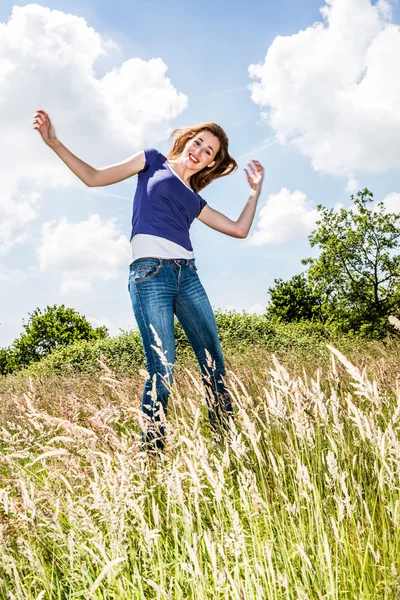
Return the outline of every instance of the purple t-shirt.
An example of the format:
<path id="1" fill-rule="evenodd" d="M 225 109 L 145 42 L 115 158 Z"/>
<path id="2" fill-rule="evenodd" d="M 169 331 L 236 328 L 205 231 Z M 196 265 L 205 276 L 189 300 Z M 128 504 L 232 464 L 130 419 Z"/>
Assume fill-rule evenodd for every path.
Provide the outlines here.
<path id="1" fill-rule="evenodd" d="M 199 194 L 189 189 L 169 168 L 167 158 L 155 149 L 145 149 L 145 166 L 138 174 L 138 182 L 134 198 L 133 209 L 131 238 L 137 234 L 148 234 L 158 236 L 179 244 L 189 251 L 193 250 L 189 235 L 189 230 L 192 223 L 207 203 Z"/>

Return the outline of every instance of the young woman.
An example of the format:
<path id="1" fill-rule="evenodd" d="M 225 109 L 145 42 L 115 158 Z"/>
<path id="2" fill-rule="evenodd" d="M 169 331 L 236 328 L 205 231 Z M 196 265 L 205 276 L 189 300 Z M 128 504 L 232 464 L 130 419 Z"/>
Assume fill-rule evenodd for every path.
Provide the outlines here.
<path id="1" fill-rule="evenodd" d="M 199 192 L 213 180 L 231 174 L 237 167 L 235 160 L 229 155 L 227 134 L 216 123 L 205 123 L 184 129 L 178 129 L 173 134 L 174 144 L 166 157 L 155 149 L 142 150 L 121 163 L 99 169 L 93 168 L 71 153 L 57 138 L 48 113 L 40 109 L 34 116 L 33 127 L 39 131 L 43 139 L 56 153 L 76 176 L 88 186 L 95 187 L 113 184 L 138 174 L 138 181 L 133 206 L 129 289 L 132 305 L 143 343 L 149 377 L 145 383 L 142 399 L 142 409 L 144 417 L 143 440 L 145 449 L 164 449 L 165 419 L 175 360 L 174 315 L 178 318 L 196 355 L 207 394 L 210 422 L 216 436 L 233 415 L 230 398 L 224 383 L 225 367 L 212 308 L 198 276 L 189 231 L 192 222 L 196 218 L 213 229 L 236 238 L 245 238 L 250 230 L 261 189 L 264 171 L 260 163 L 253 159 L 245 171 L 251 191 L 247 202 L 238 219 L 234 221 L 207 205 Z"/>

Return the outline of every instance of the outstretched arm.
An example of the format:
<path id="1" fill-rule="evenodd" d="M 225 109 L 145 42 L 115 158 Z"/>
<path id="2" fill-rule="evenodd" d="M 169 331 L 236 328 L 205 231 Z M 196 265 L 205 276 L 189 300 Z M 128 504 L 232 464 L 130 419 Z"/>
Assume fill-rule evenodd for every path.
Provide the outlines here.
<path id="1" fill-rule="evenodd" d="M 245 206 L 238 219 L 234 221 L 229 218 L 225 215 L 207 205 L 203 209 L 197 218 L 203 223 L 213 229 L 233 237 L 240 238 L 246 238 L 248 234 L 252 224 L 261 190 L 262 183 L 264 175 L 264 169 L 258 161 L 254 160 L 249 163 L 248 167 L 245 171 L 248 182 L 251 188 L 250 196 Z"/>
<path id="2" fill-rule="evenodd" d="M 97 169 L 89 165 L 80 159 L 71 152 L 57 139 L 55 131 L 48 114 L 44 110 L 39 110 L 34 114 L 33 124 L 33 128 L 38 130 L 46 144 L 51 147 L 72 172 L 84 183 L 90 187 L 98 187 L 108 185 L 122 181 L 136 174 L 143 169 L 145 162 L 144 151 L 140 151 L 122 162 L 103 168 Z"/>

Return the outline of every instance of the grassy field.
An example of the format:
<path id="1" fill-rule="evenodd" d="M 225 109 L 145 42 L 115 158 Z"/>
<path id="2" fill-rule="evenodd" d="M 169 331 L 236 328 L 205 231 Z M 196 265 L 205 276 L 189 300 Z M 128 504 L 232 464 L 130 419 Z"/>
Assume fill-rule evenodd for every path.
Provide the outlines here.
<path id="1" fill-rule="evenodd" d="M 235 422 L 224 444 L 217 444 L 210 438 L 200 381 L 193 362 L 179 364 L 170 402 L 167 450 L 155 459 L 140 452 L 139 405 L 144 371 L 125 379 L 104 367 L 101 374 L 79 374 L 59 377 L 48 375 L 33 379 L 23 375 L 0 379 L 0 445 L 0 599 L 228 599 L 271 600 L 400 599 L 400 477 L 400 392 L 399 387 L 400 343 L 372 343 L 348 353 L 349 360 L 333 349 L 330 355 L 298 359 L 294 350 L 276 360 L 265 348 L 249 349 L 240 355 L 228 354 L 228 384 L 235 405 Z"/>

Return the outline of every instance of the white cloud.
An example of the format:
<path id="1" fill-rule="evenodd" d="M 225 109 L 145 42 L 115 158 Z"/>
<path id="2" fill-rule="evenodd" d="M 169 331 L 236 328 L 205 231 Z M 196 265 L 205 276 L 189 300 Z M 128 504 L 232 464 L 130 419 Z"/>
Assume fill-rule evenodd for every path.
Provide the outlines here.
<path id="1" fill-rule="evenodd" d="M 390 21 L 392 17 L 392 9 L 390 4 L 388 0 L 378 0 L 377 4 L 379 9 L 383 16 L 386 20 Z"/>
<path id="2" fill-rule="evenodd" d="M 355 194 L 359 191 L 360 187 L 360 184 L 358 180 L 354 178 L 350 178 L 348 181 L 345 190 L 350 194 Z"/>
<path id="3" fill-rule="evenodd" d="M 313 206 L 312 202 L 308 200 L 306 194 L 298 190 L 293 192 L 284 187 L 277 193 L 269 195 L 266 201 L 260 210 L 254 233 L 248 239 L 248 243 L 255 246 L 268 245 L 276 245 L 286 241 L 308 235 L 314 227 L 318 212 Z"/>
<path id="4" fill-rule="evenodd" d="M 264 109 L 263 115 L 275 131 L 279 142 L 283 144 L 290 143 L 311 159 L 314 169 L 328 173 L 353 177 L 357 171 L 381 172 L 400 167 L 400 80 L 398 76 L 398 58 L 400 54 L 400 27 L 391 23 L 390 3 L 382 0 L 376 4 L 368 0 L 327 0 L 321 11 L 323 20 L 292 36 L 279 36 L 273 41 L 262 64 L 254 64 L 249 67 L 249 75 L 257 81 L 251 85 L 252 99 Z"/>
<path id="5" fill-rule="evenodd" d="M 41 236 L 41 244 L 38 250 L 38 260 L 41 271 L 51 272 L 60 274 L 61 284 L 60 293 L 64 294 L 68 292 L 86 292 L 91 290 L 94 281 L 108 281 L 118 277 L 121 267 L 127 264 L 129 245 L 127 238 L 119 232 L 114 218 L 104 221 L 97 215 L 90 215 L 87 220 L 76 223 L 71 223 L 64 217 L 58 222 L 48 222 L 43 225 Z"/>
<path id="6" fill-rule="evenodd" d="M 400 193 L 392 192 L 394 193 L 389 194 L 384 198 L 383 202 L 387 211 L 387 212 L 398 213 L 400 212 Z"/>
<path id="7" fill-rule="evenodd" d="M 60 295 L 73 294 L 84 294 L 92 290 L 92 280 L 74 279 L 67 278 L 62 281 L 59 290 Z"/>
<path id="8" fill-rule="evenodd" d="M 131 58 L 102 76 L 97 76 L 96 69 L 99 59 L 107 57 L 109 62 L 117 60 L 117 45 L 94 30 L 83 18 L 34 4 L 19 7 L 15 5 L 8 23 L 0 23 L 0 127 L 1 133 L 0 158 L 2 167 L 0 205 L 0 236 L 4 253 L 24 230 L 26 223 L 38 216 L 37 197 L 18 196 L 26 189 L 38 192 L 54 187 L 82 185 L 42 141 L 38 132 L 31 129 L 32 116 L 36 109 L 42 108 L 48 111 L 55 125 L 58 136 L 72 151 L 94 166 L 103 166 L 123 159 L 144 147 L 155 144 L 169 135 L 170 121 L 187 107 L 187 97 L 177 91 L 166 75 L 167 67 L 159 57 L 147 61 Z"/>
<path id="9" fill-rule="evenodd" d="M 38 215 L 38 202 L 39 195 L 34 192 L 30 192 L 23 193 L 16 189 L 12 190 L 7 178 L 4 174 L 0 176 L 0 187 L 1 191 L 0 198 L 0 255 L 3 255 L 13 246 L 24 241 L 26 236 L 21 231 L 26 224 Z"/>
<path id="10" fill-rule="evenodd" d="M 25 282 L 27 278 L 26 273 L 18 269 L 13 270 L 5 266 L 0 266 L 0 284 L 6 283 L 9 284 L 21 284 Z"/>

